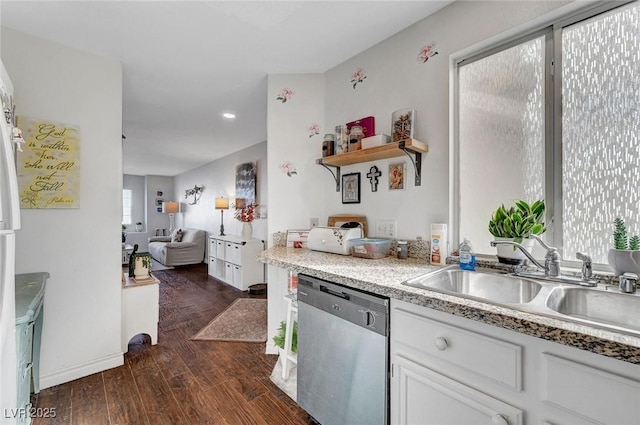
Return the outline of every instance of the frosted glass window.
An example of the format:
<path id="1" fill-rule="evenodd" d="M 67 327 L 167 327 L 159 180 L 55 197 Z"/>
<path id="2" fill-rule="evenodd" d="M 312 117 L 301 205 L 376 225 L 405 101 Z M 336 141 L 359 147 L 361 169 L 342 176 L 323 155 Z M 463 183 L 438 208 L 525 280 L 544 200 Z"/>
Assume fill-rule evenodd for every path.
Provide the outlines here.
<path id="1" fill-rule="evenodd" d="M 128 189 L 123 189 L 122 193 L 123 205 L 123 214 L 122 225 L 128 225 L 132 224 L 132 191 Z"/>
<path id="2" fill-rule="evenodd" d="M 487 229 L 492 212 L 501 204 L 511 204 L 518 199 L 532 201 L 543 198 L 544 179 L 545 113 L 544 105 L 545 71 L 545 37 L 542 36 L 499 52 L 462 66 L 458 70 L 459 104 L 458 116 L 459 188 L 459 209 L 460 237 L 469 236 L 477 253 L 495 255 L 495 249 L 488 244 L 494 238 Z"/>
<path id="3" fill-rule="evenodd" d="M 633 3 L 562 29 L 562 149 L 563 153 L 562 176 L 563 203 L 562 232 L 565 259 L 573 259 L 576 251 L 588 252 L 596 263 L 607 263 L 607 252 L 612 246 L 613 221 L 617 217 L 625 217 L 631 234 L 640 234 L 640 98 L 640 5 Z"/>

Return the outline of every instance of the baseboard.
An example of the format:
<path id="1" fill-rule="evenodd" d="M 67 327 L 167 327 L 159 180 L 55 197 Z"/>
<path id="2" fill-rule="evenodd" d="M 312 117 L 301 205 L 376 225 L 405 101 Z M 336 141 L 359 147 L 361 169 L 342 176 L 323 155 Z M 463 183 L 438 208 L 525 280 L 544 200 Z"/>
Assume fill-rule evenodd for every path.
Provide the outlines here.
<path id="1" fill-rule="evenodd" d="M 77 366 L 70 367 L 50 374 L 40 376 L 40 385 L 41 389 L 47 388 L 72 381 L 89 375 L 120 366 L 124 364 L 124 353 L 117 353 L 110 356 L 99 359 L 95 361 Z"/>

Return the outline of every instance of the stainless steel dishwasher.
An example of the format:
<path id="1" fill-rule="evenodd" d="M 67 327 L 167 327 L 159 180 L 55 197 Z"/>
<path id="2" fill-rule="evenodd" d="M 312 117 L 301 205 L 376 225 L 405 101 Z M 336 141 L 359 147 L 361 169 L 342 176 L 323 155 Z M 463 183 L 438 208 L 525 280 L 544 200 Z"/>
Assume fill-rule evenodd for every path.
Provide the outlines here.
<path id="1" fill-rule="evenodd" d="M 389 299 L 355 290 L 319 279 L 300 274 L 298 284 L 298 338 L 297 403 L 322 425 L 377 425 L 389 424 L 389 345 L 388 341 L 389 317 Z"/>

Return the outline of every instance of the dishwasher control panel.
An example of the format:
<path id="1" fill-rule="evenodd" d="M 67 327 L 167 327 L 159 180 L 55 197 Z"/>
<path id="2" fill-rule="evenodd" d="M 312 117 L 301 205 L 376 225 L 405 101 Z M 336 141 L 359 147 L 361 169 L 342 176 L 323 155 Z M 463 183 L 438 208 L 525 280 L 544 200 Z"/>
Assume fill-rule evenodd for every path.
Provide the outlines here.
<path id="1" fill-rule="evenodd" d="M 384 297 L 346 287 L 341 285 L 305 275 L 299 275 L 298 290 L 298 301 L 307 304 L 382 335 L 388 335 L 389 306 L 389 299 Z"/>

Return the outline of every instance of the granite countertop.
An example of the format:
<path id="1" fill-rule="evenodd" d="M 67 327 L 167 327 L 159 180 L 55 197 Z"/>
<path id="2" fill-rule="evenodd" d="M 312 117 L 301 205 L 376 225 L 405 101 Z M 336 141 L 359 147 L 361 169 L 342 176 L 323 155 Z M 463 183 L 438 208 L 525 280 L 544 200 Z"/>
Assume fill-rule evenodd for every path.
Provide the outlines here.
<path id="1" fill-rule="evenodd" d="M 306 274 L 350 287 L 366 291 L 430 308 L 569 346 L 578 348 L 631 363 L 640 364 L 640 338 L 622 333 L 552 317 L 521 311 L 504 306 L 499 306 L 443 293 L 406 286 L 402 282 L 425 273 L 436 270 L 442 266 L 428 265 L 422 260 L 410 259 L 401 261 L 394 257 L 371 260 L 307 250 L 281 247 L 273 247 L 261 253 L 257 260 L 267 264 Z"/>

